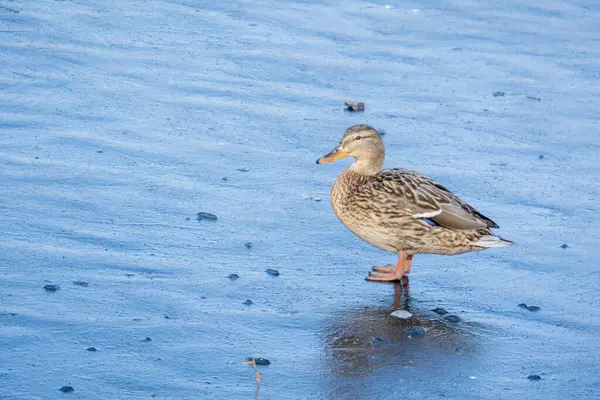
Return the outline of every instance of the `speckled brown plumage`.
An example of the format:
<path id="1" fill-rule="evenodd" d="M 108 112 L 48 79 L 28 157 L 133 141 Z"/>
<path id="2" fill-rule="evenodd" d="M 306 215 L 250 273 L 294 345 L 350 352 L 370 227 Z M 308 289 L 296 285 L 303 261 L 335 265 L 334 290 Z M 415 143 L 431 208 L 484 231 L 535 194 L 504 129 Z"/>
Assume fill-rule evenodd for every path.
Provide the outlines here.
<path id="1" fill-rule="evenodd" d="M 402 249 L 411 254 L 421 253 L 454 254 L 485 249 L 474 244 L 484 235 L 494 236 L 488 227 L 497 227 L 497 225 L 441 186 L 416 172 L 403 169 L 384 170 L 373 176 L 364 176 L 347 168 L 336 180 L 331 191 L 331 202 L 336 214 L 343 224 L 359 237 L 378 248 L 397 253 Z M 421 215 L 439 210 L 443 205 L 450 205 L 454 207 L 462 207 L 473 219 L 473 223 L 479 223 L 483 226 L 479 229 L 457 230 L 439 225 L 431 226 Z M 438 224 L 435 217 L 429 218 Z"/>
<path id="2" fill-rule="evenodd" d="M 416 172 L 405 169 L 393 169 L 381 170 L 385 152 L 382 140 L 374 129 L 366 125 L 356 125 L 346 131 L 338 147 L 317 162 L 328 163 L 350 155 L 357 160 L 337 178 L 331 189 L 331 202 L 335 212 L 342 223 L 355 234 L 372 245 L 385 250 L 405 255 L 411 255 L 419 253 L 452 254 L 483 250 L 490 247 L 502 247 L 513 243 L 494 235 L 490 229 L 499 228 L 497 224 L 483 215 L 438 183 Z"/>

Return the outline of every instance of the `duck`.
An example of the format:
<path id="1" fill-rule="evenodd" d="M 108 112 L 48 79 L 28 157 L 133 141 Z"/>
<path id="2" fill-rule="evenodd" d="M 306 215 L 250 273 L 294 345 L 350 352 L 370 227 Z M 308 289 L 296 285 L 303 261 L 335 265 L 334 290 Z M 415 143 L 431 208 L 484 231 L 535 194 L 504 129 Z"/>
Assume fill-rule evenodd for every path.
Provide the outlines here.
<path id="1" fill-rule="evenodd" d="M 408 280 L 414 254 L 452 255 L 514 245 L 512 241 L 503 239 L 490 230 L 500 228 L 497 224 L 437 182 L 417 172 L 402 168 L 382 169 L 385 158 L 385 148 L 381 135 L 369 125 L 353 125 L 345 131 L 338 145 L 330 152 L 317 160 L 317 164 L 331 163 L 346 157 L 354 157 L 354 162 L 338 176 L 331 188 L 330 201 L 337 218 L 353 233 L 366 242 L 380 249 L 397 254 L 398 258 L 396 265 L 374 266 L 366 277 L 368 281 L 390 282 Z"/>

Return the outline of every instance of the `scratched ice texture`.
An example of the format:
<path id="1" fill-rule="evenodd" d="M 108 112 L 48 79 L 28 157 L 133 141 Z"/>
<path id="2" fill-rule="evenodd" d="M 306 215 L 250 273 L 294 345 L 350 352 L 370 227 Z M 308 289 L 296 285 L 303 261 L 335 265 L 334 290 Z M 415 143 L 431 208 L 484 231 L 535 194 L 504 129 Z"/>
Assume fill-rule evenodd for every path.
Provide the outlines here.
<path id="1" fill-rule="evenodd" d="M 373 1 L 0 0 L 0 399 L 407 399 L 593 399 L 600 394 L 600 268 L 598 223 L 600 187 L 600 4 L 594 1 L 469 0 Z M 394 304 L 394 285 L 367 283 L 364 278 L 371 265 L 393 263 L 396 256 L 369 246 L 343 228 L 328 204 L 329 186 L 349 161 L 317 166 L 314 161 L 334 147 L 347 126 L 365 122 L 386 133 L 387 166 L 413 168 L 450 188 L 500 225 L 499 235 L 515 241 L 517 246 L 451 257 L 416 255 L 408 293 Z M 263 383 L 257 388 L 251 367 L 242 363 L 247 355 L 268 358 L 272 364 L 261 368 Z M 342 110 L 344 99 L 366 102 L 366 112 L 350 113 Z M 441 306 L 462 320 L 453 324 L 430 310 Z M 414 318 L 404 321 L 388 316 L 398 306 L 411 312 Z M 215 213 L 218 221 L 196 220 L 197 212 Z M 542 307 L 536 313 L 517 306 L 519 302 Z M 426 335 L 409 335 L 409 328 L 427 328 Z M 278 278 L 265 273 L 267 267 L 280 271 Z M 61 286 L 54 292 L 43 289 L 50 284 Z"/>

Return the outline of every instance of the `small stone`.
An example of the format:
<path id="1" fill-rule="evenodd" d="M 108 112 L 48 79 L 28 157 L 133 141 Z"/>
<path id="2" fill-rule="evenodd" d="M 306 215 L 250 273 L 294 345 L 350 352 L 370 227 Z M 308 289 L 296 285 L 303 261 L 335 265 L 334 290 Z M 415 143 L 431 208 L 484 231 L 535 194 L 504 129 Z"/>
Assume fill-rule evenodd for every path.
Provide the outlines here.
<path id="1" fill-rule="evenodd" d="M 60 289 L 60 286 L 56 284 L 47 284 L 43 287 L 46 291 L 51 292 L 55 292 Z"/>
<path id="2" fill-rule="evenodd" d="M 409 312 L 405 310 L 396 310 L 390 314 L 390 316 L 401 319 L 410 319 L 412 316 L 413 315 Z"/>
<path id="3" fill-rule="evenodd" d="M 496 97 L 501 97 L 505 96 L 505 92 L 499 91 L 495 92 L 493 92 L 493 96 Z"/>
<path id="4" fill-rule="evenodd" d="M 528 307 L 525 303 L 521 303 L 517 305 L 519 306 L 518 307 L 526 309 L 528 309 Z"/>
<path id="5" fill-rule="evenodd" d="M 101 150 L 97 150 L 96 152 L 100 154 L 105 153 Z"/>
<path id="6" fill-rule="evenodd" d="M 361 102 L 355 102 L 348 100 L 347 99 L 344 103 L 347 108 L 347 110 L 352 111 L 364 111 L 365 109 L 365 104 Z"/>
<path id="7" fill-rule="evenodd" d="M 95 352 L 98 350 L 94 347 L 88 347 L 86 350 L 90 352 Z"/>
<path id="8" fill-rule="evenodd" d="M 526 378 L 529 379 L 531 381 L 538 381 L 542 379 L 539 375 L 535 374 L 531 374 L 533 375 L 530 375 Z"/>
<path id="9" fill-rule="evenodd" d="M 439 315 L 443 315 L 448 314 L 448 311 L 442 308 L 438 307 L 432 310 L 432 311 Z"/>
<path id="10" fill-rule="evenodd" d="M 570 247 L 570 246 L 566 244 L 562 244 L 560 247 L 563 249 L 566 249 Z"/>
<path id="11" fill-rule="evenodd" d="M 59 389 L 59 390 L 64 393 L 70 393 L 74 391 L 74 388 L 70 386 L 64 386 Z"/>
<path id="12" fill-rule="evenodd" d="M 409 336 L 422 336 L 426 334 L 427 333 L 427 329 L 423 327 L 416 327 L 414 328 L 410 328 L 406 331 Z"/>
<path id="13" fill-rule="evenodd" d="M 149 337 L 146 337 L 146 338 L 141 341 L 144 342 L 149 342 L 153 340 Z"/>
<path id="14" fill-rule="evenodd" d="M 541 310 L 542 309 L 538 306 L 528 306 L 527 309 L 532 312 L 536 312 Z"/>
<path id="15" fill-rule="evenodd" d="M 239 275 L 235 273 L 232 273 L 227 276 L 227 278 L 228 278 L 233 281 L 234 281 L 240 278 L 240 276 Z"/>
<path id="16" fill-rule="evenodd" d="M 538 159 L 542 160 L 546 158 L 545 157 L 544 155 L 540 155 L 539 154 Z"/>
<path id="17" fill-rule="evenodd" d="M 250 362 L 254 360 L 255 364 L 258 365 L 270 365 L 271 363 L 268 359 L 262 358 L 256 358 L 248 357 L 247 356 L 246 361 L 250 361 Z"/>
<path id="18" fill-rule="evenodd" d="M 88 287 L 88 282 L 84 281 L 73 281 L 73 284 L 78 286 L 87 287 Z"/>
<path id="19" fill-rule="evenodd" d="M 279 271 L 274 269 L 269 268 L 265 270 L 266 273 L 272 276 L 274 276 L 276 277 L 280 275 Z"/>
<path id="20" fill-rule="evenodd" d="M 253 304 L 253 302 L 249 299 L 248 299 L 241 304 L 243 304 L 249 306 Z"/>
<path id="21" fill-rule="evenodd" d="M 541 101 L 541 98 L 532 96 L 526 96 L 526 98 L 532 100 Z"/>
<path id="22" fill-rule="evenodd" d="M 222 181 L 226 181 L 224 182 L 228 181 L 228 178 L 227 177 L 223 177 L 222 180 Z"/>
<path id="23" fill-rule="evenodd" d="M 251 242 L 247 242 L 246 241 L 245 246 L 247 249 L 251 249 L 253 246 Z"/>
<path id="24" fill-rule="evenodd" d="M 389 342 L 385 339 L 378 337 L 373 337 L 371 340 L 373 344 L 388 344 Z"/>
<path id="25" fill-rule="evenodd" d="M 216 215 L 206 212 L 201 212 L 197 213 L 197 220 L 200 221 L 204 220 L 211 221 L 217 221 L 218 217 Z"/>
<path id="26" fill-rule="evenodd" d="M 249 172 L 249 170 L 245 168 L 240 168 L 238 169 L 237 170 L 237 171 L 242 172 Z"/>
<path id="27" fill-rule="evenodd" d="M 455 315 L 448 315 L 444 318 L 447 320 L 453 323 L 456 323 L 460 321 L 461 320 L 460 317 L 459 317 Z"/>
<path id="28" fill-rule="evenodd" d="M 186 221 L 190 221 L 192 219 L 190 217 L 186 217 L 185 219 Z"/>

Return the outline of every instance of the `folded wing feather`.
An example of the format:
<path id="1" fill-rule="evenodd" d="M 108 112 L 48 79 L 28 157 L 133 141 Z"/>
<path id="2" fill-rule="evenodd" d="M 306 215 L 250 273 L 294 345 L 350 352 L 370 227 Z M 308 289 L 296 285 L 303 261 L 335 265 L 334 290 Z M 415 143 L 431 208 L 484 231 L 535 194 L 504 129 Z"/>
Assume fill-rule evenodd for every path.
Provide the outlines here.
<path id="1" fill-rule="evenodd" d="M 393 193 L 397 200 L 399 207 L 410 209 L 416 218 L 427 218 L 444 227 L 457 230 L 474 230 L 488 228 L 498 228 L 497 224 L 460 199 L 443 186 L 432 180 L 415 172 L 404 169 L 392 169 L 382 171 L 375 180 L 373 189 L 383 190 L 388 196 Z"/>

